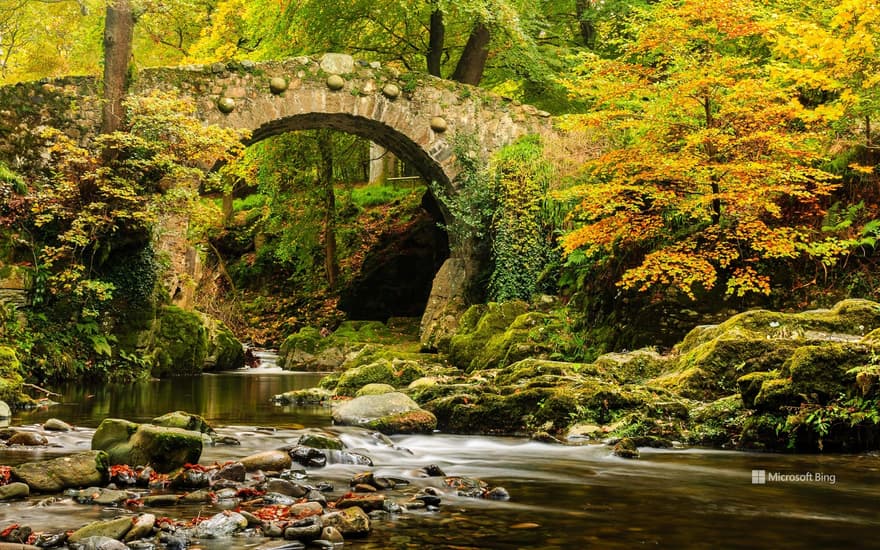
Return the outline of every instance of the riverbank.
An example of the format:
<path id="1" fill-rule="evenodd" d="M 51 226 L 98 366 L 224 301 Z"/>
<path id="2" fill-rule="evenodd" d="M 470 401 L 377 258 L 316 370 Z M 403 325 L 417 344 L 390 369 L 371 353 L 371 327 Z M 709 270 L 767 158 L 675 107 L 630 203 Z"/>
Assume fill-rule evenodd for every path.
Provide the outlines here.
<path id="1" fill-rule="evenodd" d="M 322 467 L 303 467 L 308 477 L 297 483 L 334 485 L 324 496 L 332 502 L 350 490 L 349 481 L 367 469 L 377 476 L 407 479 L 410 484 L 381 492 L 385 499 L 406 500 L 431 486 L 441 497 L 439 509 L 377 514 L 368 538 L 348 538 L 345 547 L 362 549 L 455 548 L 514 549 L 528 547 L 557 549 L 579 547 L 626 548 L 646 544 L 689 549 L 703 547 L 708 539 L 725 548 L 836 547 L 864 548 L 879 525 L 872 506 L 880 496 L 877 455 L 808 455 L 762 454 L 700 449 L 643 449 L 640 461 L 617 458 L 606 445 L 563 446 L 515 438 L 438 434 L 391 437 L 391 447 L 361 429 L 330 426 L 328 416 L 322 428 L 295 429 L 248 425 L 216 426 L 219 435 L 240 439 L 242 445 L 206 447 L 200 463 L 206 466 L 297 443 L 304 434 L 319 431 L 339 438 L 349 450 L 369 456 L 374 466 L 332 463 Z M 135 508 L 77 503 L 71 496 L 34 495 L 27 499 L 0 504 L 1 530 L 13 522 L 51 532 L 78 528 L 92 521 L 149 513 L 185 521 L 220 514 L 223 508 L 211 503 L 181 503 L 168 507 Z M 418 469 L 435 463 L 446 475 L 480 479 L 493 486 L 504 486 L 511 496 L 507 501 L 477 499 L 458 495 L 438 478 L 420 477 Z M 219 539 L 191 539 L 192 547 L 240 550 L 279 544 L 252 531 L 242 530 L 236 535 Z M 752 484 L 752 470 L 787 473 L 821 472 L 836 475 L 835 483 L 768 482 L 764 485 Z M 94 430 L 82 427 L 67 436 L 60 453 L 86 448 Z M 148 490 L 136 487 L 131 490 L 142 498 Z"/>

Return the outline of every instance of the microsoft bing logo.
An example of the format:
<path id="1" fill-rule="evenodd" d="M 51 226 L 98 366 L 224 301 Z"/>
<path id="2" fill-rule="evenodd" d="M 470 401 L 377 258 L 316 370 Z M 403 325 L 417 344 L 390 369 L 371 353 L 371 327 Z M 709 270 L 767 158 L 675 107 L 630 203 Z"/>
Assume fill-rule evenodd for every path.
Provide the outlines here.
<path id="1" fill-rule="evenodd" d="M 766 484 L 766 470 L 752 470 L 752 484 Z"/>

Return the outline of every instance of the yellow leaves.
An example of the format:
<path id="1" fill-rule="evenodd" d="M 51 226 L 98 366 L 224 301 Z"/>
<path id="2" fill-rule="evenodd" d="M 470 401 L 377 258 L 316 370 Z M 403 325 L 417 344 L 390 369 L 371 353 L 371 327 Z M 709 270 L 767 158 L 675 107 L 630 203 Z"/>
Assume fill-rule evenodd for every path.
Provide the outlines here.
<path id="1" fill-rule="evenodd" d="M 875 167 L 871 166 L 862 165 L 857 163 L 850 163 L 847 167 L 854 171 L 861 174 L 868 175 L 874 173 Z"/>
<path id="2" fill-rule="evenodd" d="M 711 289 L 717 280 L 717 273 L 715 267 L 701 255 L 696 254 L 693 246 L 689 243 L 648 254 L 639 266 L 626 272 L 618 283 L 619 286 L 644 292 L 656 286 L 671 287 L 681 292 L 690 298 L 695 299 L 694 290 L 698 288 Z"/>

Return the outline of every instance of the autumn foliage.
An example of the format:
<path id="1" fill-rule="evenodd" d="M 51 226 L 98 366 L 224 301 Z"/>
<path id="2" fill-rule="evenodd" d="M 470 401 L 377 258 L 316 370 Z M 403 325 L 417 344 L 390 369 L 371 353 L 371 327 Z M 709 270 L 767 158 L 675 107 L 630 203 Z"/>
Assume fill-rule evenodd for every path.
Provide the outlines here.
<path id="1" fill-rule="evenodd" d="M 639 33 L 620 58 L 608 61 L 585 55 L 578 76 L 568 81 L 571 92 L 593 100 L 595 112 L 568 117 L 563 124 L 568 128 L 601 127 L 612 136 L 606 152 L 585 165 L 579 184 L 559 193 L 559 197 L 573 204 L 572 218 L 578 226 L 564 236 L 563 246 L 568 255 L 577 251 L 601 262 L 614 256 L 630 258 L 617 283 L 629 289 L 679 292 L 694 299 L 696 292 L 725 284 L 727 295 L 770 294 L 773 262 L 817 253 L 815 229 L 839 181 L 823 169 L 821 133 L 825 120 L 803 104 L 797 83 L 784 77 L 769 58 L 773 31 L 753 2 L 712 0 L 663 2 L 653 10 L 650 23 L 634 24 Z"/>

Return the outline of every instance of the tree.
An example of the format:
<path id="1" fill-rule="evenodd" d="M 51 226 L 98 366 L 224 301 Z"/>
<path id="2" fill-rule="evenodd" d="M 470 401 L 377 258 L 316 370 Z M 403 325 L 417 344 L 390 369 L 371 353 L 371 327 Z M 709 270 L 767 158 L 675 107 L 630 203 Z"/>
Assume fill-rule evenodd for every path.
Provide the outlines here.
<path id="1" fill-rule="evenodd" d="M 775 51 L 790 63 L 781 70 L 805 95 L 805 100 L 814 102 L 813 117 L 835 121 L 839 135 L 860 135 L 857 141 L 870 150 L 877 145 L 874 129 L 880 110 L 880 8 L 876 2 L 861 0 L 821 1 L 822 9 L 812 9 L 805 13 L 792 10 L 785 11 L 777 17 Z"/>
<path id="2" fill-rule="evenodd" d="M 116 131 L 121 127 L 124 115 L 123 102 L 127 93 L 129 69 L 132 59 L 133 37 L 136 18 L 130 0 L 113 0 L 107 4 L 106 11 L 103 43 L 104 49 L 104 70 L 103 75 L 104 97 L 101 132 L 106 134 Z"/>
<path id="3" fill-rule="evenodd" d="M 157 213 L 166 208 L 187 208 L 201 181 L 218 175 L 206 173 L 205 168 L 237 158 L 243 136 L 238 131 L 203 125 L 196 117 L 194 104 L 169 95 L 157 94 L 149 97 L 128 99 L 127 104 L 131 111 L 123 130 L 97 137 L 95 149 L 86 149 L 58 131 L 50 131 L 45 137 L 51 140 L 54 171 L 51 180 L 36 185 L 31 207 L 35 232 L 41 235 L 43 244 L 37 252 L 39 263 L 53 273 L 49 283 L 53 294 L 93 311 L 112 297 L 112 286 L 95 278 L 95 272 L 115 247 L 135 234 L 147 233 L 156 220 Z"/>
<path id="4" fill-rule="evenodd" d="M 246 3 L 241 0 L 226 0 L 219 3 L 210 25 L 192 51 L 192 60 L 222 59 L 245 56 L 267 58 L 320 51 L 343 51 L 378 60 L 399 62 L 409 70 L 426 70 L 434 76 L 443 76 L 478 85 L 487 65 L 492 41 L 527 45 L 532 42 L 520 19 L 540 16 L 540 9 L 535 11 L 532 0 L 470 0 L 466 2 L 452 2 L 448 0 L 395 1 L 378 3 L 366 0 L 347 0 L 336 2 L 310 0 L 282 5 L 264 0 Z M 506 47 L 495 50 L 501 57 Z M 453 42 L 459 36 L 468 39 Z"/>
<path id="5" fill-rule="evenodd" d="M 770 293 L 770 263 L 817 252 L 806 245 L 822 212 L 822 201 L 835 189 L 834 177 L 818 169 L 817 134 L 795 88 L 777 80 L 761 57 L 769 51 L 768 31 L 753 3 L 744 0 L 663 1 L 633 22 L 637 38 L 620 59 L 607 62 L 585 55 L 581 75 L 571 81 L 572 92 L 592 98 L 598 112 L 574 117 L 568 123 L 575 128 L 592 125 L 613 129 L 611 148 L 586 165 L 581 184 L 559 195 L 576 203 L 573 216 L 582 224 L 563 238 L 565 252 L 592 255 L 601 265 L 612 266 L 611 258 L 626 260 L 618 285 L 629 289 L 680 292 L 694 299 L 697 291 L 711 289 L 721 280 L 729 294 Z"/>

